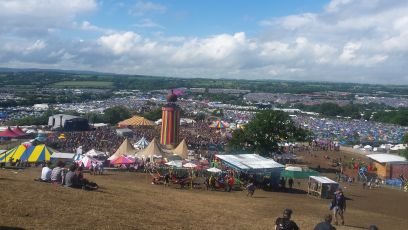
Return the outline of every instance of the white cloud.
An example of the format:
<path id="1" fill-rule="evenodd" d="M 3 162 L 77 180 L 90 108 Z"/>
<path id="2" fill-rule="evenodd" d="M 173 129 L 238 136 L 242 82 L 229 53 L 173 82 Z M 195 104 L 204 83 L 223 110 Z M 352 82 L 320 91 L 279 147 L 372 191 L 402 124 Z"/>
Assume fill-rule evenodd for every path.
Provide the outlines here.
<path id="1" fill-rule="evenodd" d="M 6 6 L 4 2 L 0 2 L 0 20 L 0 30 L 7 28 L 6 36 L 0 36 L 0 66 L 36 66 L 64 68 L 87 69 L 110 72 L 173 76 L 188 77 L 223 77 L 268 79 L 273 78 L 299 80 L 356 81 L 392 83 L 408 83 L 408 77 L 404 68 L 407 64 L 408 50 L 408 3 L 396 0 L 332 0 L 321 12 L 296 14 L 283 17 L 266 19 L 259 22 L 261 31 L 254 36 L 250 36 L 244 31 L 233 33 L 223 33 L 204 36 L 167 36 L 164 32 L 171 31 L 170 27 L 150 35 L 143 34 L 141 28 L 164 28 L 148 17 L 140 17 L 134 27 L 135 31 L 110 30 L 95 25 L 77 15 L 97 9 L 96 1 L 72 1 L 63 9 L 58 9 L 55 1 L 28 9 L 23 9 L 11 13 L 3 11 L 22 7 L 21 1 L 7 1 L 17 4 Z M 150 2 L 138 2 L 132 12 L 139 16 L 154 13 L 165 13 L 166 7 Z M 82 35 L 92 32 L 103 33 L 94 39 L 80 36 L 67 38 L 56 32 L 70 26 Z M 32 32 L 33 28 L 41 28 L 48 35 L 24 36 L 17 33 L 23 31 Z M 34 0 L 27 0 L 28 4 L 34 4 Z M 18 12 L 23 12 L 24 16 L 18 17 Z"/>
<path id="2" fill-rule="evenodd" d="M 73 27 L 76 27 L 81 30 L 85 31 L 98 32 L 108 34 L 114 33 L 115 31 L 115 30 L 103 28 L 98 26 L 94 25 L 88 21 L 84 21 L 79 25 Z M 76 25 L 76 23 L 73 24 Z"/>
<path id="3" fill-rule="evenodd" d="M 132 48 L 134 48 L 137 44 L 137 43 L 141 41 L 141 37 L 137 34 L 132 32 L 125 32 L 127 33 L 119 34 L 115 34 L 104 36 L 98 39 L 99 44 L 100 44 L 110 50 L 115 54 L 117 55 L 122 54 L 126 52 L 131 52 Z"/>
<path id="4" fill-rule="evenodd" d="M 305 14 L 296 15 L 292 15 L 280 18 L 278 18 L 267 20 L 262 20 L 260 21 L 260 25 L 265 26 L 277 26 L 275 25 L 281 26 L 286 29 L 291 30 L 299 29 L 305 26 L 314 22 L 315 22 L 317 16 L 314 14 L 309 13 L 305 13 Z"/>
<path id="5" fill-rule="evenodd" d="M 165 13 L 167 9 L 164 5 L 159 4 L 147 1 L 138 1 L 130 10 L 129 12 L 131 15 L 140 16 L 150 13 Z"/>
<path id="6" fill-rule="evenodd" d="M 0 1 L 0 33 L 7 34 L 15 34 L 23 36 L 43 36 L 48 33 L 53 32 L 59 29 L 63 29 L 70 28 L 75 19 L 80 15 L 88 12 L 95 11 L 98 7 L 96 0 L 71 0 L 67 1 L 53 0 L 41 1 L 43 0 L 6 0 L 4 1 Z"/>
<path id="7" fill-rule="evenodd" d="M 343 51 L 340 56 L 339 59 L 345 62 L 348 62 L 355 58 L 356 57 L 356 53 L 361 47 L 361 43 L 357 43 L 349 42 L 344 46 Z"/>
<path id="8" fill-rule="evenodd" d="M 53 0 L 42 1 L 34 0 L 6 0 L 4 1 L 0 1 L 0 11 L 2 16 L 25 16 L 41 18 L 72 17 L 79 13 L 95 10 L 97 8 L 97 4 L 95 0 L 71 0 L 67 1 Z"/>
<path id="9" fill-rule="evenodd" d="M 135 27 L 142 28 L 159 28 L 164 29 L 164 26 L 161 25 L 155 22 L 150 19 L 146 18 L 147 19 L 143 19 L 138 22 L 139 23 L 134 24 Z"/>
<path id="10" fill-rule="evenodd" d="M 326 6 L 326 10 L 329 12 L 337 12 L 339 11 L 341 7 L 343 7 L 348 4 L 352 2 L 352 0 L 333 0 Z"/>

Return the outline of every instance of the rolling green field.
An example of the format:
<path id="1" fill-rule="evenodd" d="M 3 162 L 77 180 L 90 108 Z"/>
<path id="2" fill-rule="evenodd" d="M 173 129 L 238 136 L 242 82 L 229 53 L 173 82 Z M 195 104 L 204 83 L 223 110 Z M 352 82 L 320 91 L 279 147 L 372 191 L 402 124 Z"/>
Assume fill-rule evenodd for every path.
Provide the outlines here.
<path id="1" fill-rule="evenodd" d="M 112 88 L 113 86 L 113 82 L 103 81 L 62 81 L 60 82 L 59 82 L 52 84 L 53 87 L 62 88 Z"/>

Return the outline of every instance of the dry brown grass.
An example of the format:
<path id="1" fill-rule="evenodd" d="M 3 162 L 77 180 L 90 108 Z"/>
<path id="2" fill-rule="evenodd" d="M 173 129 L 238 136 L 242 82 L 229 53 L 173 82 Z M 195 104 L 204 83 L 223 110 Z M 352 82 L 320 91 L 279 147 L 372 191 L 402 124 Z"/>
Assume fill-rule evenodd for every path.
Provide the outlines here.
<path id="1" fill-rule="evenodd" d="M 292 208 L 294 212 L 293 218 L 302 229 L 312 229 L 315 224 L 319 222 L 324 214 L 329 213 L 328 206 L 330 200 L 321 200 L 309 197 L 303 194 L 293 194 L 273 192 L 256 191 L 253 198 L 246 197 L 244 191 L 235 191 L 231 193 L 187 189 L 181 190 L 173 187 L 167 188 L 155 185 L 151 185 L 149 179 L 144 174 L 123 172 L 108 172 L 108 175 L 98 176 L 85 175 L 86 177 L 98 183 L 101 187 L 100 191 L 92 192 L 72 189 L 32 181 L 40 174 L 40 168 L 19 171 L 0 169 L 0 226 L 22 227 L 28 229 L 273 229 L 275 218 L 281 215 L 283 208 Z M 345 195 L 353 200 L 348 200 L 348 208 L 346 214 L 346 226 L 338 229 L 365 229 L 371 224 L 376 224 L 382 229 L 404 230 L 408 224 L 408 194 L 403 192 L 389 189 L 363 190 L 360 186 L 354 185 L 345 189 Z"/>

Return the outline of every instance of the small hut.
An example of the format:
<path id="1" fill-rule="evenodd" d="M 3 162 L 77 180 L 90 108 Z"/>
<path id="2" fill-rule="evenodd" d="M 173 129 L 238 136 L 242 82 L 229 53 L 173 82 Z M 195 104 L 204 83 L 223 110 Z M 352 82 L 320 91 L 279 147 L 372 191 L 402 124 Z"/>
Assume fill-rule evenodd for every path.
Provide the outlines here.
<path id="1" fill-rule="evenodd" d="M 310 195 L 319 198 L 331 199 L 339 186 L 340 185 L 336 182 L 326 177 L 320 176 L 311 176 L 309 177 L 308 190 L 308 195 Z"/>

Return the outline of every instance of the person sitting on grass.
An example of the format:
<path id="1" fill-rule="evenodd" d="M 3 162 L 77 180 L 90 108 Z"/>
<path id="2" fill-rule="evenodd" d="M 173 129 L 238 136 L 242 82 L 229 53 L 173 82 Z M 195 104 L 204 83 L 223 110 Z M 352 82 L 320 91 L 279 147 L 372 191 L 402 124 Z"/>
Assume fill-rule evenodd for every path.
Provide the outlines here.
<path id="1" fill-rule="evenodd" d="M 72 165 L 69 170 L 65 177 L 65 186 L 67 187 L 81 189 L 82 187 L 81 183 L 80 183 L 77 171 L 77 167 L 74 165 Z"/>
<path id="2" fill-rule="evenodd" d="M 82 189 L 87 190 L 97 190 L 99 188 L 97 184 L 93 182 L 91 182 L 84 178 L 83 173 L 83 169 L 84 168 L 80 167 L 76 170 L 76 175 L 77 175 L 79 182 L 82 186 Z"/>
<path id="3" fill-rule="evenodd" d="M 51 173 L 51 182 L 54 184 L 61 184 L 61 186 L 64 182 L 64 166 L 65 166 L 64 162 L 60 161 L 57 163 L 57 167 L 54 168 Z"/>
<path id="4" fill-rule="evenodd" d="M 41 182 L 45 182 L 50 183 L 51 181 L 51 175 L 52 171 L 51 166 L 51 162 L 47 162 L 42 169 L 41 176 L 39 180 Z"/>

